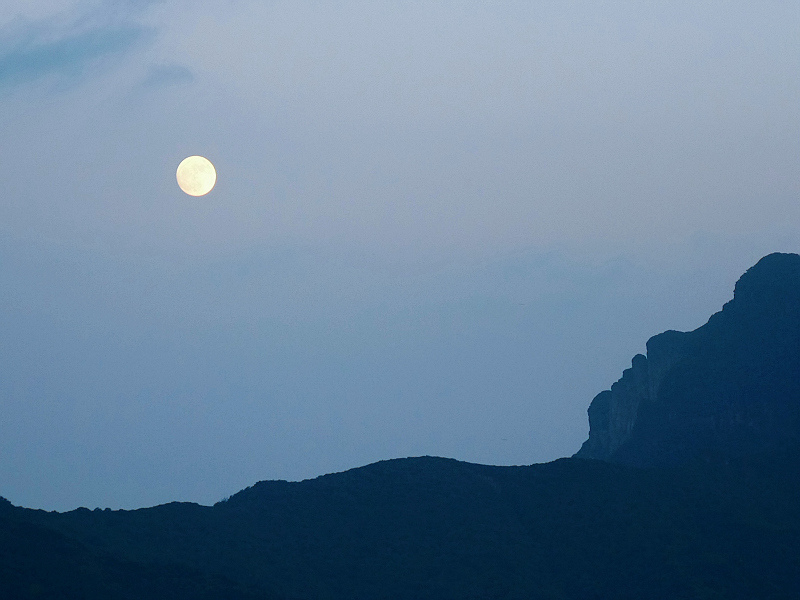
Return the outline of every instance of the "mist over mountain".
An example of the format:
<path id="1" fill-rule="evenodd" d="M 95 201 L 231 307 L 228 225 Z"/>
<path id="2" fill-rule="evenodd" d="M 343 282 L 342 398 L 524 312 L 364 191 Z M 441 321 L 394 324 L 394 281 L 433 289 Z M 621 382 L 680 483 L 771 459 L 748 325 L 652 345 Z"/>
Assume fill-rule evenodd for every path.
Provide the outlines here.
<path id="1" fill-rule="evenodd" d="M 733 299 L 699 329 L 686 333 L 670 331 L 654 337 L 618 382 L 590 403 L 590 437 L 575 457 L 529 466 L 486 466 L 433 457 L 394 459 L 302 482 L 262 481 L 211 507 L 181 502 L 132 511 L 86 510 L 57 513 L 25 509 L 0 501 L 0 598 L 270 598 L 299 599 L 746 598 L 795 598 L 800 596 L 800 486 L 800 255 L 774 254 L 764 258 L 737 281 Z"/>

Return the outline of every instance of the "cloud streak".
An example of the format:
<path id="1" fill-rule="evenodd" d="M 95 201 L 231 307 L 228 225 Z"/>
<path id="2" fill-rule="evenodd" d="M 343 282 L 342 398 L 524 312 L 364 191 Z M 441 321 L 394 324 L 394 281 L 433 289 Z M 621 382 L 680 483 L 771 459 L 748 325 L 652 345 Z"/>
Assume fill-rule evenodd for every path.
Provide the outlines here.
<path id="1" fill-rule="evenodd" d="M 14 86 L 55 74 L 61 77 L 72 78 L 80 76 L 94 63 L 103 57 L 125 52 L 142 39 L 146 32 L 143 28 L 131 27 L 119 27 L 108 30 L 96 30 L 74 35 L 49 43 L 35 42 L 18 46 L 0 58 L 0 86 L 7 87 Z"/>
<path id="2" fill-rule="evenodd" d="M 0 89 L 10 89 L 44 79 L 51 78 L 62 84 L 76 81 L 107 60 L 124 55 L 153 37 L 153 29 L 136 23 L 130 10 L 121 12 L 104 7 L 92 11 L 76 14 L 65 13 L 38 19 L 18 19 L 0 30 Z"/>

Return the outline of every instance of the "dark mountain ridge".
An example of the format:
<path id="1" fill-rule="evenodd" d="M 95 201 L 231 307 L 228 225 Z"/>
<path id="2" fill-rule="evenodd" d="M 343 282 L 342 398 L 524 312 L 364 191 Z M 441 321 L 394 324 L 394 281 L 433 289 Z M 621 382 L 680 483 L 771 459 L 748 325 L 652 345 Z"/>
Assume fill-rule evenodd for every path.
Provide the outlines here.
<path id="1" fill-rule="evenodd" d="M 643 466 L 680 463 L 704 453 L 731 456 L 773 450 L 797 444 L 800 437 L 800 255 L 776 253 L 766 256 L 744 274 L 736 284 L 733 298 L 703 326 L 691 332 L 666 331 L 647 341 L 647 356 L 637 355 L 620 380 L 593 400 L 589 408 L 590 436 L 575 456 Z"/>
<path id="2" fill-rule="evenodd" d="M 111 585 L 101 595 L 91 593 L 98 580 L 157 581 L 167 592 L 148 598 L 223 598 L 229 589 L 240 598 L 510 598 L 794 598 L 800 591 L 796 568 L 800 567 L 800 512 L 798 508 L 800 452 L 783 452 L 720 462 L 697 461 L 679 468 L 643 470 L 599 461 L 568 459 L 525 467 L 492 467 L 429 457 L 394 460 L 298 483 L 262 482 L 212 507 L 176 503 L 132 511 L 73 511 L 62 514 L 8 507 L 0 522 L 47 533 L 80 549 L 60 568 L 62 587 L 82 592 L 60 596 L 8 595 L 4 597 L 129 598 Z M 50 539 L 33 538 L 25 532 L 25 543 L 36 548 L 37 571 L 2 549 L 14 540 L 0 540 L 0 593 L 10 567 L 37 582 L 53 563 L 63 565 L 65 553 L 55 553 Z M 89 574 L 82 587 L 75 582 L 74 574 Z"/>
<path id="3" fill-rule="evenodd" d="M 301 482 L 267 481 L 256 484 L 211 507 L 179 502 L 135 511 L 86 510 L 56 513 L 24 509 L 0 500 L 0 598 L 242 598 L 302 599 L 743 598 L 800 598 L 800 449 L 797 418 L 800 333 L 800 255 L 769 255 L 738 281 L 733 299 L 705 325 L 691 333 L 667 332 L 649 340 L 647 357 L 637 356 L 620 381 L 592 401 L 590 438 L 576 456 L 546 464 L 515 467 L 485 466 L 432 457 L 390 460 Z"/>

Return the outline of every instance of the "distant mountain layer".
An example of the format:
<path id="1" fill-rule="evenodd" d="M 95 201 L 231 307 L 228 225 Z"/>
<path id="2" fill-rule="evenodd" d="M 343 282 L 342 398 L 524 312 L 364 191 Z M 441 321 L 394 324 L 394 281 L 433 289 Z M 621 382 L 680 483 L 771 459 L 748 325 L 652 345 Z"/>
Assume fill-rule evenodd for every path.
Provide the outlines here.
<path id="1" fill-rule="evenodd" d="M 702 327 L 687 333 L 668 331 L 650 339 L 647 344 L 647 356 L 637 355 L 620 380 L 593 400 L 589 408 L 590 435 L 576 456 L 641 466 L 676 464 L 704 454 L 732 456 L 773 450 L 798 444 L 800 437 L 800 256 L 793 254 L 771 254 L 762 259 L 742 276 L 736 284 L 733 298 Z"/>
<path id="2" fill-rule="evenodd" d="M 800 445 L 798 441 L 798 354 L 800 350 L 800 256 L 770 254 L 738 281 L 733 299 L 704 326 L 690 333 L 666 332 L 648 341 L 648 357 L 637 356 L 620 381 L 594 399 L 589 410 L 591 432 L 579 455 L 547 464 L 518 467 L 484 466 L 431 457 L 390 460 L 301 482 L 262 481 L 211 507 L 181 502 L 132 511 L 77 510 L 62 514 L 20 508 L 0 499 L 0 598 L 85 600 L 104 599 L 375 600 L 551 599 L 800 598 Z"/>

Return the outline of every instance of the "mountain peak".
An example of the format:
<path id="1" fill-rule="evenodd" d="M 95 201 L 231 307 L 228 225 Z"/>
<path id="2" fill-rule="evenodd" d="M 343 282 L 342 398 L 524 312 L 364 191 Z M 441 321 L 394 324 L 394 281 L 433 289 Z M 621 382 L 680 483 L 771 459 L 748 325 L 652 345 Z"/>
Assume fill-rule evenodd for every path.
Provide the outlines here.
<path id="1" fill-rule="evenodd" d="M 734 301 L 738 304 L 751 305 L 800 300 L 800 254 L 773 253 L 760 259 L 757 264 L 746 271 L 737 282 L 734 289 Z"/>
<path id="2" fill-rule="evenodd" d="M 800 437 L 800 381 L 796 376 L 800 371 L 800 255 L 775 253 L 766 256 L 744 273 L 735 285 L 734 297 L 702 327 L 690 332 L 667 331 L 647 341 L 647 356 L 637 355 L 620 380 L 594 399 L 589 407 L 590 435 L 576 456 L 644 466 L 679 463 L 704 454 L 730 456 L 768 450 L 799 443 Z"/>

